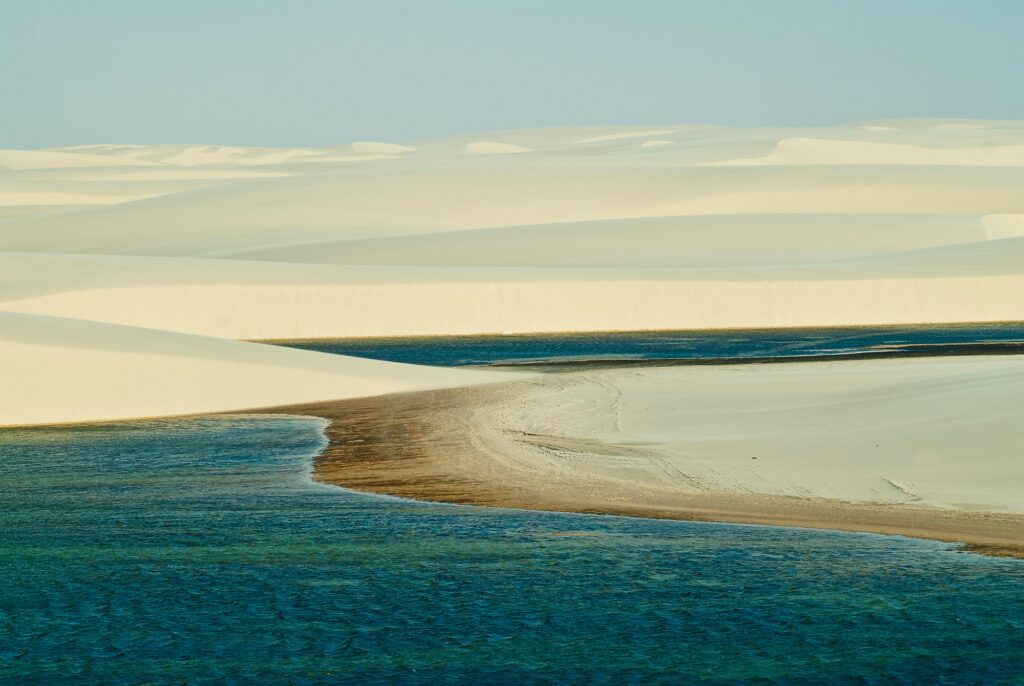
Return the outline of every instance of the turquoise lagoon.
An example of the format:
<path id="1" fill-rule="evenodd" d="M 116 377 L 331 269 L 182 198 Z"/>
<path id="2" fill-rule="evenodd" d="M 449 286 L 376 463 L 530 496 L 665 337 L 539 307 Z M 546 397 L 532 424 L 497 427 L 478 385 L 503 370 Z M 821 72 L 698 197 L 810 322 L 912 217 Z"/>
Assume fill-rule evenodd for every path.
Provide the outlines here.
<path id="1" fill-rule="evenodd" d="M 312 482 L 310 461 L 322 444 L 322 421 L 310 418 L 233 416 L 0 432 L 0 682 L 12 684 L 314 684 L 322 683 L 465 684 L 1024 684 L 1024 562 L 963 553 L 943 543 L 864 534 L 500 510 L 420 503 L 356 493 Z"/>

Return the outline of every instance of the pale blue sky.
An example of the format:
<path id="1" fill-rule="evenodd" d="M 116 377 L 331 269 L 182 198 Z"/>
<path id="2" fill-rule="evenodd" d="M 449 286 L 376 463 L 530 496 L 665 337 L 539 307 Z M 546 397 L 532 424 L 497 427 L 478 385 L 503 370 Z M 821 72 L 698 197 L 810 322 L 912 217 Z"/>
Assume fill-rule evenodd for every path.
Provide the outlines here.
<path id="1" fill-rule="evenodd" d="M 31 147 L 100 142 L 199 142 L 265 145 L 325 145 L 368 139 L 397 141 L 480 130 L 585 124 L 712 123 L 734 125 L 808 125 L 887 117 L 1024 118 L 1024 0 L 643 0 L 393 1 L 300 0 L 2 0 L 0 12 L 0 147 Z"/>

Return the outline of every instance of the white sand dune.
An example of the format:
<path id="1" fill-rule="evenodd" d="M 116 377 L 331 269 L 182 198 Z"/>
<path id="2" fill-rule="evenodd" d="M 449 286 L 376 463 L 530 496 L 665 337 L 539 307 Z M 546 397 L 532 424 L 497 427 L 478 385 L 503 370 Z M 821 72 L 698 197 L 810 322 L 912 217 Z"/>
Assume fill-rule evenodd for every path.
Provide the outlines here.
<path id="1" fill-rule="evenodd" d="M 255 408 L 287 403 L 337 399 L 508 380 L 508 373 L 440 369 L 388 363 L 212 338 L 207 338 L 77 320 L 0 312 L 0 377 L 4 380 L 0 399 L 0 425 L 22 425 L 109 420 Z"/>
<path id="2" fill-rule="evenodd" d="M 521 146 L 498 142 L 486 141 L 476 141 L 466 144 L 464 149 L 468 153 L 478 155 L 513 154 L 529 152 L 529 148 Z"/>
<path id="3" fill-rule="evenodd" d="M 283 149 L 212 145 L 109 145 L 99 144 L 60 149 L 56 152 L 67 152 L 77 154 L 87 154 L 97 159 L 120 160 L 119 164 L 155 164 L 187 167 L 211 165 L 242 166 L 280 164 L 319 156 L 324 153 L 317 150 L 301 148 L 293 149 Z"/>
<path id="4" fill-rule="evenodd" d="M 236 253 L 232 257 L 273 261 L 362 265 L 615 268 L 646 269 L 684 267 L 717 268 L 745 265 L 788 264 L 804 261 L 821 261 L 963 243 L 1011 235 L 1016 215 L 938 215 L 810 214 L 729 215 L 705 215 L 618 219 L 515 226 L 355 240 L 339 239 L 277 246 Z"/>
<path id="5" fill-rule="evenodd" d="M 0 310 L 77 318 L 230 338 L 259 339 L 648 329 L 686 329 L 887 324 L 1024 320 L 1024 242 L 1024 238 L 959 244 L 822 263 L 726 269 L 574 269 L 320 265 L 201 259 L 0 253 Z"/>
<path id="6" fill-rule="evenodd" d="M 24 219 L 35 216 L 82 210 L 92 207 L 92 205 L 79 205 L 64 203 L 54 205 L 20 204 L 5 205 L 0 202 L 0 222 L 8 220 Z"/>
<path id="7" fill-rule="evenodd" d="M 29 170 L 59 168 L 72 168 L 106 166 L 144 166 L 154 164 L 148 161 L 133 159 L 125 159 L 85 152 L 68 152 L 41 150 L 0 150 L 0 169 L 21 170 Z"/>
<path id="8" fill-rule="evenodd" d="M 513 471 L 519 484 L 542 484 L 567 499 L 611 487 L 640 503 L 649 502 L 668 508 L 673 498 L 698 493 L 769 495 L 1024 513 L 1024 358 L 987 358 L 983 357 L 709 367 L 685 367 L 595 371 L 541 377 L 508 401 L 476 413 L 475 422 L 496 461 L 494 467 Z"/>
<path id="9" fill-rule="evenodd" d="M 1017 214 L 1013 215 L 1007 214 L 1005 215 L 989 215 L 983 218 L 983 223 L 985 227 L 986 237 L 989 239 L 999 239 L 1017 237 L 1024 237 L 1024 214 Z"/>
<path id="10" fill-rule="evenodd" d="M 590 330 L 805 326 L 1024 320 L 1024 165 L 1024 124 L 1018 122 L 911 120 L 797 129 L 738 129 L 708 126 L 581 127 L 481 133 L 404 144 L 361 142 L 321 149 L 190 145 L 89 145 L 55 150 L 0 151 L 0 311 L 236 339 Z M 61 367 L 64 347 L 37 345 L 28 365 Z M 183 391 L 174 412 L 207 409 L 207 386 L 198 386 L 190 405 Z M 73 376 L 63 394 L 95 392 L 92 378 Z M 128 356 L 143 340 L 129 335 L 121 348 Z M 122 329 L 103 328 L 113 349 Z M 251 395 L 274 405 L 298 399 Z M 8 385 L 0 394 L 5 402 L 19 391 Z M 68 329 L 69 351 L 80 329 Z"/>
<path id="11" fill-rule="evenodd" d="M 373 154 L 393 155 L 415 151 L 416 148 L 409 146 L 391 143 L 368 141 L 361 141 L 350 144 L 352 151 L 359 154 Z"/>
<path id="12" fill-rule="evenodd" d="M 240 179 L 232 170 L 224 174 L 167 174 L 177 169 L 144 167 L 101 167 L 37 170 L 31 173 L 0 173 L 0 206 L 15 207 L 74 205 L 85 206 L 120 205 L 140 200 L 224 184 L 224 179 Z"/>
<path id="13" fill-rule="evenodd" d="M 1010 166 L 1024 167 L 1024 145 L 984 146 L 965 148 L 925 147 L 901 144 L 863 141 L 802 138 L 792 138 L 779 141 L 774 151 L 765 157 L 719 162 L 714 164 L 734 165 L 907 165 Z"/>
<path id="14" fill-rule="evenodd" d="M 0 250 L 196 256 L 227 256 L 247 250 L 321 240 L 354 239 L 521 225 L 685 215 L 818 214 L 1024 214 L 1024 168 L 950 167 L 711 167 L 567 164 L 522 161 L 534 156 L 483 156 L 479 165 L 446 163 L 437 168 L 385 160 L 348 170 L 271 179 L 208 182 L 208 186 L 76 214 L 0 224 Z"/>
<path id="15" fill-rule="evenodd" d="M 106 174 L 90 173 L 90 180 L 106 182 L 128 181 L 132 182 L 145 181 L 165 181 L 272 178 L 292 175 L 287 171 L 270 171 L 235 168 L 220 169 L 205 167 L 189 167 L 185 168 L 169 167 L 161 167 L 157 169 L 126 170 L 119 168 Z"/>
<path id="16" fill-rule="evenodd" d="M 624 140 L 645 137 L 660 136 L 666 134 L 673 133 L 673 129 L 656 129 L 652 130 L 627 131 L 593 136 L 579 140 L 580 143 L 590 143 L 614 141 Z"/>
<path id="17" fill-rule="evenodd" d="M 93 193 L 82 194 L 78 193 L 44 192 L 23 191 L 12 193 L 0 192 L 0 206 L 24 207 L 28 206 L 95 205 L 118 204 L 142 199 L 151 196 L 145 195 L 118 195 L 108 194 L 100 195 Z"/>

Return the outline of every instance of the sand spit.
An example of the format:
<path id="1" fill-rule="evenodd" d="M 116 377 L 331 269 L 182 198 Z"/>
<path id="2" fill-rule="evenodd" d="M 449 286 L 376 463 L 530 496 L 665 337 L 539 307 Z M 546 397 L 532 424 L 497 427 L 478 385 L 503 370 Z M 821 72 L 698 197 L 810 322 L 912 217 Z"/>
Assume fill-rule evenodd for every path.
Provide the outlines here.
<path id="1" fill-rule="evenodd" d="M 897 360 L 780 365 L 612 369 L 545 375 L 512 383 L 274 409 L 330 418 L 330 445 L 316 463 L 316 476 L 327 482 L 359 490 L 427 500 L 501 507 L 824 528 L 905 535 L 962 543 L 979 552 L 1024 558 L 1024 476 L 1020 451 L 1024 442 L 1024 359 L 1019 357 Z"/>

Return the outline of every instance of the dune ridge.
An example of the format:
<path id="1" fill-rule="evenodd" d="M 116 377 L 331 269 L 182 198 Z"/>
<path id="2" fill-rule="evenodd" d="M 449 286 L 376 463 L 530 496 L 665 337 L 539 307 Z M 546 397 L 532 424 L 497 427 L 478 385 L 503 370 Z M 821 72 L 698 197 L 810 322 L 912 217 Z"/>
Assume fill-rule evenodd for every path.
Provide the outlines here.
<path id="1" fill-rule="evenodd" d="M 773 152 L 767 156 L 715 163 L 735 166 L 752 165 L 911 165 L 1008 166 L 1015 167 L 1024 166 L 1024 145 L 1002 145 L 967 147 L 929 147 L 896 143 L 823 139 L 815 138 L 787 138 L 778 142 Z"/>

